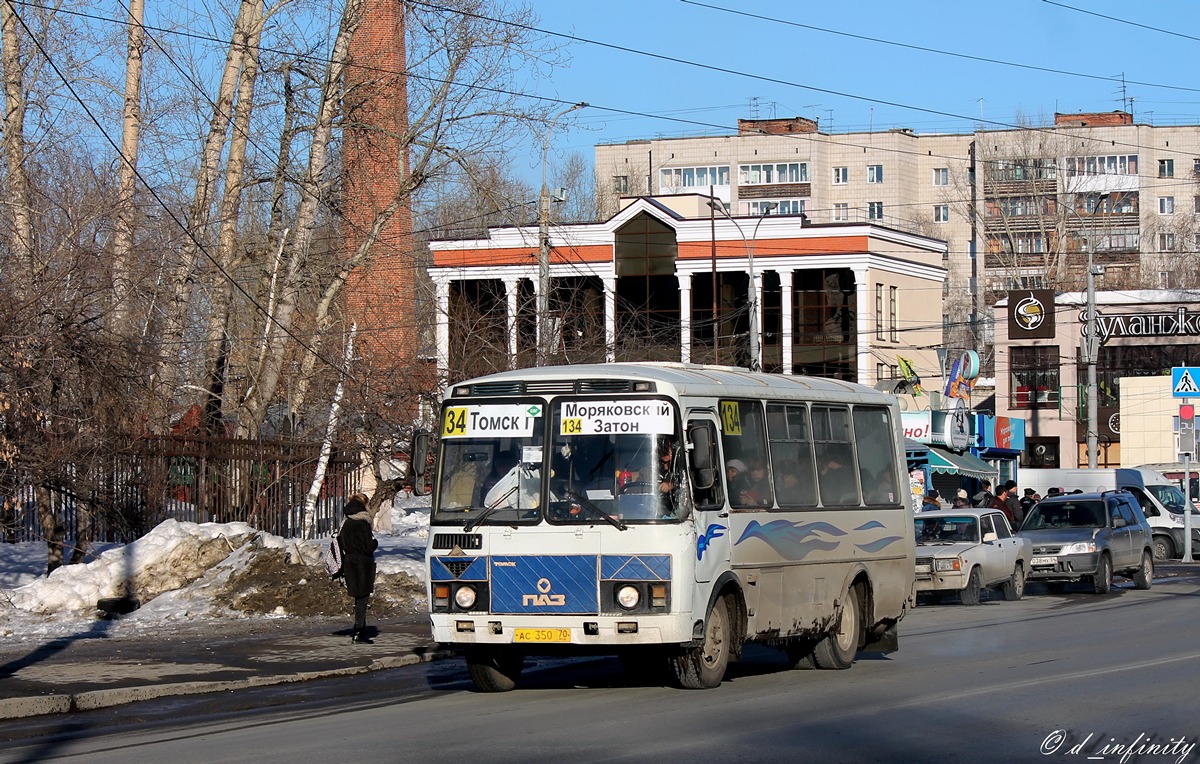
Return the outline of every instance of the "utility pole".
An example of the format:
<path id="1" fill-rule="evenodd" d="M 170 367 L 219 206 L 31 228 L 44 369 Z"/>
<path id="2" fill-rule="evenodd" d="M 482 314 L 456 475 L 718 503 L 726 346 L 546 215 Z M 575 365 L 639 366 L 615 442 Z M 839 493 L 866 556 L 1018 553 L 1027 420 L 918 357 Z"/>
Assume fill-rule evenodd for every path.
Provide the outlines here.
<path id="1" fill-rule="evenodd" d="M 584 102 L 579 102 L 554 115 L 548 123 L 543 140 L 541 179 L 541 187 L 539 199 L 539 276 L 537 298 L 537 342 L 536 365 L 541 366 L 547 365 L 553 352 L 553 347 L 549 335 L 549 296 L 550 286 L 549 267 L 550 253 L 549 224 L 551 197 L 546 181 L 547 159 L 553 129 L 560 118 L 571 112 L 589 105 Z"/>
<path id="2" fill-rule="evenodd" d="M 1098 467 L 1098 409 L 1097 358 L 1099 350 L 1095 295 L 1095 277 L 1104 275 L 1104 267 L 1093 265 L 1094 242 L 1089 239 L 1085 228 L 1084 237 L 1087 244 L 1088 257 L 1086 279 L 1087 301 L 1087 328 L 1086 349 L 1087 371 L 1086 446 L 1089 470 Z M 1090 213 L 1089 220 L 1093 220 L 1096 214 L 1100 212 L 1107 201 L 1109 195 L 1105 193 L 1098 196 L 1096 208 Z"/>

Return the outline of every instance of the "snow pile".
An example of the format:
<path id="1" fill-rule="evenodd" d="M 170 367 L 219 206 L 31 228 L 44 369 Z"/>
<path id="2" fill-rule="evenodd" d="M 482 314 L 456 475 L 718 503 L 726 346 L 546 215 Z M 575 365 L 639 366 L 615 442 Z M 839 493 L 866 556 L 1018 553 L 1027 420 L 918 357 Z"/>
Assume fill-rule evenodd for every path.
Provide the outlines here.
<path id="1" fill-rule="evenodd" d="M 41 639 L 86 631 L 102 615 L 96 607 L 102 599 L 129 597 L 140 603 L 140 608 L 116 621 L 108 631 L 143 633 L 197 620 L 300 616 L 342 617 L 349 603 L 342 586 L 330 580 L 319 564 L 320 551 L 329 539 L 304 540 L 284 538 L 260 531 L 244 523 L 195 523 L 166 520 L 143 537 L 127 545 L 98 548 L 96 558 L 84 564 L 63 566 L 45 577 L 46 548 L 44 543 L 0 544 L 0 645 L 9 640 Z M 409 511 L 394 509 L 392 533 L 379 536 L 377 591 L 371 609 L 381 617 L 420 610 L 424 607 L 424 547 L 428 532 L 428 514 L 417 509 Z"/>

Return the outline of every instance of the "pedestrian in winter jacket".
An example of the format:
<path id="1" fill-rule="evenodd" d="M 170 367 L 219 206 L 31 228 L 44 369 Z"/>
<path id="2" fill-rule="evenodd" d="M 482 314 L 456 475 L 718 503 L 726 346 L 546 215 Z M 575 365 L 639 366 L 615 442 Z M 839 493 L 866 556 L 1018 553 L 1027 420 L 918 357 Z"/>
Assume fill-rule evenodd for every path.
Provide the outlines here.
<path id="1" fill-rule="evenodd" d="M 353 494 L 344 508 L 345 519 L 337 536 L 343 559 L 343 574 L 347 591 L 354 601 L 354 618 L 352 642 L 372 644 L 373 640 L 365 634 L 368 601 L 374 587 L 376 571 L 373 555 L 379 544 L 373 537 L 371 521 L 367 509 L 368 498 L 362 494 Z"/>
<path id="2" fill-rule="evenodd" d="M 996 497 L 991 491 L 992 485 L 989 480 L 984 479 L 981 484 L 982 488 L 973 498 L 973 506 L 980 508 L 992 508 Z"/>

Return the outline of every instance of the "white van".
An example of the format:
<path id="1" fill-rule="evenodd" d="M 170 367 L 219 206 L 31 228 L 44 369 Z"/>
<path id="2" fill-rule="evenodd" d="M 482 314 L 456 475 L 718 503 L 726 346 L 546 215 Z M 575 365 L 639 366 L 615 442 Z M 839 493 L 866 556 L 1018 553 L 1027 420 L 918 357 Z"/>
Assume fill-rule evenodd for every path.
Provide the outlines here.
<path id="1" fill-rule="evenodd" d="M 1127 490 L 1136 498 L 1152 528 L 1155 560 L 1179 559 L 1184 549 L 1184 507 L 1190 507 L 1193 557 L 1200 555 L 1200 511 L 1185 498 L 1177 483 L 1151 469 L 1139 467 L 1135 468 L 1067 469 L 1048 469 L 1026 468 L 1020 469 L 1017 478 L 1019 489 L 1032 488 L 1044 497 L 1051 487 L 1057 487 L 1066 492 L 1081 488 L 1085 492 L 1111 490 L 1119 488 Z"/>
<path id="2" fill-rule="evenodd" d="M 1182 487 L 1182 481 L 1185 468 L 1181 462 L 1139 465 L 1141 468 L 1153 470 L 1161 474 Z M 1200 501 L 1200 465 L 1193 461 L 1189 465 L 1190 480 L 1189 497 L 1193 503 Z"/>

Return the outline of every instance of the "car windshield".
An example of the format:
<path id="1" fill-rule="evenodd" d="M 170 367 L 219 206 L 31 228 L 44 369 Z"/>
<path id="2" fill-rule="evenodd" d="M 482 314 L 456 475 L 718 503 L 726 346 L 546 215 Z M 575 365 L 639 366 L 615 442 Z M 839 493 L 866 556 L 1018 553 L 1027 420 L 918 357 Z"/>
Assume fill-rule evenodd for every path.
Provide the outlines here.
<path id="1" fill-rule="evenodd" d="M 1173 485 L 1147 485 L 1147 490 L 1152 493 L 1159 502 L 1171 512 L 1181 514 L 1185 505 L 1189 506 L 1192 514 L 1200 514 L 1200 510 L 1185 499 L 1181 490 Z"/>
<path id="2" fill-rule="evenodd" d="M 1032 530 L 1062 528 L 1093 528 L 1106 526 L 1104 505 L 1098 500 L 1085 500 L 1083 501 L 1060 501 L 1039 503 L 1031 509 L 1022 523 L 1021 530 Z"/>
<path id="3" fill-rule="evenodd" d="M 559 400 L 554 404 L 551 422 L 552 437 L 549 456 L 551 499 L 546 512 L 550 523 L 591 523 L 606 515 L 623 523 L 680 521 L 690 510 L 682 443 L 678 431 L 675 406 L 670 401 L 653 399 L 589 400 Z"/>
<path id="4" fill-rule="evenodd" d="M 916 539 L 919 544 L 950 543 L 968 542 L 973 543 L 978 543 L 980 539 L 978 518 L 971 516 L 954 516 L 956 517 L 915 518 L 915 531 Z"/>
<path id="5" fill-rule="evenodd" d="M 534 401 L 512 404 L 475 404 L 457 405 L 451 400 L 444 411 L 441 435 L 441 461 L 432 522 L 474 523 L 478 522 L 497 523 L 538 522 L 542 495 L 543 447 L 542 404 Z"/>

